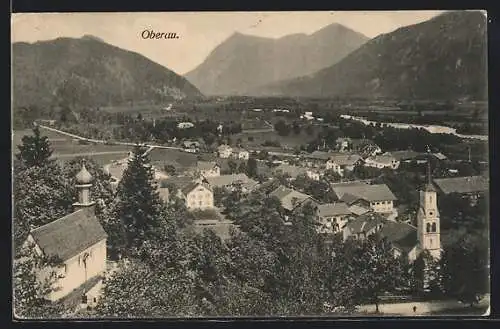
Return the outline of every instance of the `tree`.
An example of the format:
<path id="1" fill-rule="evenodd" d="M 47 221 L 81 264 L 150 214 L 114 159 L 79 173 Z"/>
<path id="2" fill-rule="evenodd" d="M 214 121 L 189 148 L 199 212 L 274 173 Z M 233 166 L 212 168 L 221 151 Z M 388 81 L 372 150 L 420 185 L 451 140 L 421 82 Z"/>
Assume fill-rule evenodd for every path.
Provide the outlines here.
<path id="1" fill-rule="evenodd" d="M 49 258 L 39 255 L 35 252 L 34 245 L 26 244 L 21 249 L 19 253 L 16 257 L 13 264 L 13 289 L 14 287 L 13 302 L 14 314 L 18 317 L 26 319 L 31 319 L 50 318 L 56 316 L 60 316 L 64 309 L 60 303 L 53 303 L 48 300 L 49 294 L 55 291 L 55 285 L 58 275 L 55 269 L 58 265 L 58 260 L 54 258 Z"/>
<path id="2" fill-rule="evenodd" d="M 171 165 L 166 165 L 164 166 L 164 170 L 168 175 L 172 176 L 176 175 L 176 170 L 175 166 Z"/>
<path id="3" fill-rule="evenodd" d="M 454 244 L 445 248 L 441 261 L 442 277 L 442 282 L 444 293 L 448 296 L 458 298 L 459 300 L 472 306 L 480 300 L 483 294 L 489 292 L 489 277 L 488 234 L 485 232 L 480 234 L 477 233 L 464 235 L 461 239 Z"/>
<path id="4" fill-rule="evenodd" d="M 374 234 L 365 239 L 359 240 L 349 239 L 334 252 L 335 255 L 332 261 L 333 266 L 332 270 L 340 280 L 333 280 L 330 285 L 330 289 L 338 303 L 340 301 L 351 308 L 365 302 L 375 303 L 377 313 L 379 310 L 379 297 L 382 293 L 395 291 L 399 287 L 404 286 L 404 264 L 403 260 L 394 256 L 390 243 Z"/>
<path id="5" fill-rule="evenodd" d="M 230 174 L 231 174 L 235 173 L 238 165 L 235 161 L 231 160 L 230 159 L 227 163 L 229 168 Z"/>
<path id="6" fill-rule="evenodd" d="M 74 200 L 72 187 L 68 183 L 67 179 L 61 173 L 62 169 L 54 162 L 50 162 L 42 166 L 35 166 L 26 168 L 22 165 L 14 165 L 13 193 L 14 205 L 13 221 L 14 233 L 14 245 L 15 249 L 19 248 L 26 238 L 29 231 L 32 227 L 37 227 L 46 224 L 59 218 L 71 212 Z"/>
<path id="7" fill-rule="evenodd" d="M 288 136 L 290 132 L 290 126 L 287 125 L 283 120 L 279 120 L 274 126 L 274 128 L 280 136 Z"/>
<path id="8" fill-rule="evenodd" d="M 40 131 L 38 125 L 35 125 L 33 129 L 33 135 L 27 135 L 23 136 L 22 141 L 22 145 L 18 145 L 19 152 L 16 156 L 17 159 L 22 161 L 25 166 L 30 167 L 36 166 L 40 167 L 48 163 L 49 159 L 52 155 L 52 151 L 50 143 L 47 137 L 40 135 Z"/>
<path id="9" fill-rule="evenodd" d="M 148 239 L 161 236 L 161 229 L 165 220 L 165 210 L 164 205 L 160 198 L 154 178 L 154 173 L 147 156 L 144 156 L 144 150 L 137 146 L 133 152 L 133 158 L 129 161 L 128 165 L 118 186 L 116 196 L 118 200 L 114 209 L 114 215 L 120 222 L 123 227 L 125 237 L 125 241 L 117 241 L 109 242 L 125 246 L 124 252 L 133 248 L 139 248 Z M 123 228 L 117 228 L 118 231 Z"/>
<path id="10" fill-rule="evenodd" d="M 170 316 L 195 316 L 200 315 L 195 293 L 195 280 L 193 275 L 182 267 L 162 268 L 154 268 L 133 258 L 130 262 L 120 264 L 122 268 L 106 281 L 101 300 L 96 307 L 94 315 L 102 317 L 137 318 L 151 317 L 162 318 Z"/>
<path id="11" fill-rule="evenodd" d="M 246 170 L 247 176 L 253 178 L 257 176 L 257 160 L 252 156 L 247 160 Z"/>

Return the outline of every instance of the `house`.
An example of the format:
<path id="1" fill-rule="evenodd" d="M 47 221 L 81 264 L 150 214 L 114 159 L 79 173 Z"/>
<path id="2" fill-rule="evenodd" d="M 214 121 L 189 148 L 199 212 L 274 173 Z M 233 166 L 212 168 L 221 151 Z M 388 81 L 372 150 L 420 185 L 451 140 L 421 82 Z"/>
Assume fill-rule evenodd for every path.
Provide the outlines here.
<path id="1" fill-rule="evenodd" d="M 343 237 L 344 241 L 350 238 L 360 240 L 364 239 L 381 230 L 385 222 L 383 216 L 374 212 L 369 212 L 350 221 L 346 224 L 343 230 Z"/>
<path id="2" fill-rule="evenodd" d="M 318 205 L 318 218 L 321 225 L 320 232 L 323 233 L 337 233 L 341 231 L 344 227 L 348 221 L 348 219 L 352 214 L 348 207 L 346 203 L 342 202 L 337 202 L 333 203 L 322 204 Z"/>
<path id="3" fill-rule="evenodd" d="M 306 112 L 302 115 L 300 117 L 301 119 L 312 120 L 314 119 L 313 112 L 307 111 L 309 112 Z"/>
<path id="4" fill-rule="evenodd" d="M 287 164 L 283 163 L 273 169 L 275 174 L 280 173 L 290 175 L 291 179 L 295 179 L 299 176 L 301 175 L 305 175 L 309 178 L 315 180 L 320 180 L 320 173 L 316 170 L 310 168 L 306 168 Z"/>
<path id="5" fill-rule="evenodd" d="M 104 172 L 111 176 L 111 185 L 113 189 L 116 189 L 119 183 L 123 177 L 123 175 L 128 166 L 128 159 L 123 160 L 119 161 L 104 166 Z M 168 178 L 170 176 L 156 166 L 152 165 L 152 167 L 154 174 L 154 179 L 157 181 Z"/>
<path id="6" fill-rule="evenodd" d="M 448 195 L 456 193 L 469 200 L 472 205 L 475 204 L 479 196 L 488 191 L 489 191 L 489 178 L 482 176 L 467 176 L 465 177 L 458 177 L 448 178 L 434 179 L 433 181 L 438 193 L 442 195 Z"/>
<path id="7" fill-rule="evenodd" d="M 331 186 L 338 199 L 345 202 L 350 206 L 357 205 L 366 209 L 370 209 L 377 213 L 390 214 L 396 214 L 396 210 L 394 207 L 394 203 L 397 199 L 386 184 L 373 184 L 375 185 L 359 182 L 354 182 L 352 183 L 346 183 L 332 184 Z"/>
<path id="8" fill-rule="evenodd" d="M 384 155 L 379 155 L 371 156 L 367 157 L 364 161 L 364 165 L 368 167 L 371 167 L 381 169 L 383 168 L 396 169 L 400 166 L 400 161 L 390 155 L 386 154 Z"/>
<path id="9" fill-rule="evenodd" d="M 419 243 L 417 235 L 417 228 L 409 224 L 401 222 L 389 221 L 385 219 L 377 213 L 372 212 L 364 215 L 360 216 L 355 219 L 348 222 L 345 226 L 343 233 L 344 241 L 350 238 L 357 239 L 364 239 L 376 233 L 377 233 L 379 238 L 385 239 L 390 242 L 393 250 L 394 256 L 398 257 L 402 256 L 407 258 L 409 262 L 413 262 L 418 256 L 420 251 L 419 247 Z"/>
<path id="10" fill-rule="evenodd" d="M 220 145 L 217 149 L 217 153 L 220 158 L 227 158 L 231 157 L 232 153 L 232 148 L 228 145 L 223 144 L 225 145 Z"/>
<path id="11" fill-rule="evenodd" d="M 160 195 L 165 202 L 170 202 L 170 195 L 174 195 L 185 202 L 186 207 L 190 210 L 202 210 L 214 208 L 214 200 L 213 191 L 210 185 L 200 180 L 197 180 L 186 176 L 182 177 L 173 177 L 162 181 L 158 191 Z"/>
<path id="12" fill-rule="evenodd" d="M 247 160 L 249 159 L 249 155 L 250 155 L 248 151 L 244 149 L 235 147 L 237 148 L 235 148 L 232 149 L 231 156 L 236 159 Z"/>
<path id="13" fill-rule="evenodd" d="M 422 153 L 417 152 L 410 150 L 403 150 L 399 151 L 385 152 L 384 155 L 390 155 L 400 162 L 409 162 L 415 159 L 421 155 Z"/>
<path id="14" fill-rule="evenodd" d="M 356 166 L 362 163 L 362 157 L 357 154 L 331 154 L 328 159 L 325 165 L 327 170 L 332 170 L 338 174 L 343 177 L 347 171 L 353 171 Z"/>
<path id="15" fill-rule="evenodd" d="M 345 152 L 350 150 L 351 148 L 351 139 L 349 138 L 344 137 L 340 137 L 336 139 L 336 149 L 340 152 Z"/>
<path id="16" fill-rule="evenodd" d="M 382 153 L 382 151 L 380 147 L 371 140 L 369 139 L 352 139 L 351 142 L 352 150 L 356 152 L 362 156 L 364 158 Z"/>
<path id="17" fill-rule="evenodd" d="M 218 187 L 219 188 L 226 188 L 231 190 L 235 188 L 240 187 L 242 192 L 246 193 L 250 192 L 256 188 L 259 184 L 258 182 L 250 178 L 246 174 L 242 173 L 240 174 L 222 175 L 218 176 L 206 177 L 205 180 L 212 188 Z"/>
<path id="18" fill-rule="evenodd" d="M 192 153 L 198 153 L 200 148 L 200 143 L 197 141 L 184 141 L 183 144 L 183 149 L 185 152 Z"/>
<path id="19" fill-rule="evenodd" d="M 413 262 L 419 255 L 422 251 L 427 250 L 434 259 L 440 259 L 442 251 L 440 228 L 440 218 L 437 200 L 438 198 L 436 190 L 432 183 L 430 165 L 428 171 L 428 181 L 419 191 L 419 208 L 417 214 L 417 228 L 407 223 L 388 220 L 379 213 L 375 212 L 370 212 L 360 216 L 348 222 L 345 227 L 343 232 L 344 240 L 349 238 L 362 239 L 367 237 L 378 232 L 378 237 L 386 239 L 391 244 L 395 257 L 405 257 L 408 261 Z M 426 284 L 424 278 L 424 289 Z"/>
<path id="20" fill-rule="evenodd" d="M 186 129 L 194 127 L 194 124 L 190 122 L 181 122 L 177 124 L 177 128 L 180 129 Z"/>
<path id="21" fill-rule="evenodd" d="M 317 206 L 317 202 L 310 196 L 306 194 L 300 192 L 283 186 L 279 186 L 278 188 L 273 191 L 268 195 L 271 197 L 276 197 L 280 201 L 281 205 L 285 212 L 284 217 L 285 223 L 287 223 L 290 215 L 303 206 L 309 203 L 313 203 L 313 206 Z"/>
<path id="22" fill-rule="evenodd" d="M 211 177 L 220 176 L 220 170 L 221 168 L 219 164 L 213 161 L 197 161 L 197 169 L 202 177 Z"/>
<path id="23" fill-rule="evenodd" d="M 50 271 L 55 270 L 59 277 L 54 284 L 55 290 L 49 294 L 48 299 L 52 301 L 68 300 L 72 296 L 77 296 L 79 301 L 90 306 L 98 302 L 102 280 L 105 274 L 107 253 L 106 248 L 107 235 L 96 216 L 94 212 L 95 202 L 91 200 L 90 190 L 92 186 L 92 177 L 83 164 L 81 171 L 76 176 L 78 195 L 78 201 L 73 204 L 75 211 L 63 217 L 31 230 L 24 246 L 33 246 L 37 255 L 57 258 L 59 262 L 52 267 L 45 268 L 37 274 L 38 280 L 43 280 Z"/>

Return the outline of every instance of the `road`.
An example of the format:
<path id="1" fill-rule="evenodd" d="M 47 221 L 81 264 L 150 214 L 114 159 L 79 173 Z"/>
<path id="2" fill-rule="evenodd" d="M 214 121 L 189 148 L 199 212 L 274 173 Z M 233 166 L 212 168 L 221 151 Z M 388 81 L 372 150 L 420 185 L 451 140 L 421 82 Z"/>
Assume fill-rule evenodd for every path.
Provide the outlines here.
<path id="1" fill-rule="evenodd" d="M 384 304 L 379 304 L 379 312 L 386 315 L 415 316 L 423 316 L 442 311 L 444 316 L 446 314 L 446 310 L 459 310 L 463 308 L 463 315 L 467 315 L 469 307 L 455 300 L 435 300 L 437 301 L 417 302 L 407 302 Z M 363 313 L 374 314 L 376 309 L 374 303 L 369 305 L 363 305 L 358 307 L 358 311 Z M 490 302 L 490 296 L 485 296 L 479 303 L 479 307 L 488 307 Z M 412 311 L 414 306 L 416 307 L 416 312 Z"/>
<path id="2" fill-rule="evenodd" d="M 100 155 L 119 154 L 127 154 L 130 152 L 128 151 L 125 150 L 121 151 L 114 151 L 94 152 L 84 152 L 80 153 L 62 154 L 53 154 L 52 157 L 55 158 L 65 158 L 82 157 Z"/>
<path id="3" fill-rule="evenodd" d="M 104 140 L 94 139 L 87 138 L 70 133 L 54 128 L 39 124 L 38 125 L 39 127 L 45 129 L 52 131 L 71 137 L 75 139 L 81 140 L 93 143 L 104 144 L 108 143 L 108 142 Z M 178 150 L 183 150 L 183 148 L 179 147 L 168 146 L 148 144 L 141 144 L 144 146 L 151 148 L 173 149 Z M 115 145 L 119 145 L 134 146 L 137 144 L 136 143 L 113 141 L 112 144 Z M 94 154 L 98 154 L 96 153 L 91 153 Z M 112 153 L 107 153 L 110 154 Z"/>

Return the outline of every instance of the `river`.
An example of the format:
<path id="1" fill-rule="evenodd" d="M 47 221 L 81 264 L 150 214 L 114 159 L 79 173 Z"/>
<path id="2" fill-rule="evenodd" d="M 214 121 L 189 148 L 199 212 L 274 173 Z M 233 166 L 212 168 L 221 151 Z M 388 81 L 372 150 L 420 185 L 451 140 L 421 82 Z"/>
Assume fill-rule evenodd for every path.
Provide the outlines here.
<path id="1" fill-rule="evenodd" d="M 424 129 L 431 133 L 436 134 L 451 134 L 461 138 L 468 139 L 476 139 L 485 141 L 489 140 L 487 135 L 473 135 L 461 134 L 457 133 L 455 128 L 439 125 L 423 125 L 403 123 L 382 122 L 372 121 L 366 119 L 362 117 L 358 117 L 349 115 L 341 115 L 340 117 L 344 119 L 353 120 L 360 122 L 366 125 L 375 124 L 379 123 L 385 126 L 387 126 L 402 129 L 411 129 L 415 128 L 420 129 Z"/>

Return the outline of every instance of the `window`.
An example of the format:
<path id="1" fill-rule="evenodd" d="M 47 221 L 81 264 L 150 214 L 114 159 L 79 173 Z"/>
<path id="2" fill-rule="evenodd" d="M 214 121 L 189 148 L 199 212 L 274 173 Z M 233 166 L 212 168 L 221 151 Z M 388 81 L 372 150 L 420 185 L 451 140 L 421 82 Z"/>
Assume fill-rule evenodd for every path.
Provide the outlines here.
<path id="1" fill-rule="evenodd" d="M 436 223 L 434 223 L 436 222 L 432 223 L 432 232 L 436 232 L 437 226 L 436 228 Z"/>
<path id="2" fill-rule="evenodd" d="M 429 233 L 431 229 L 431 224 L 429 223 L 427 223 L 426 228 L 426 232 Z"/>
<path id="3" fill-rule="evenodd" d="M 429 216 L 433 216 L 433 212 L 431 210 L 429 213 Z"/>

